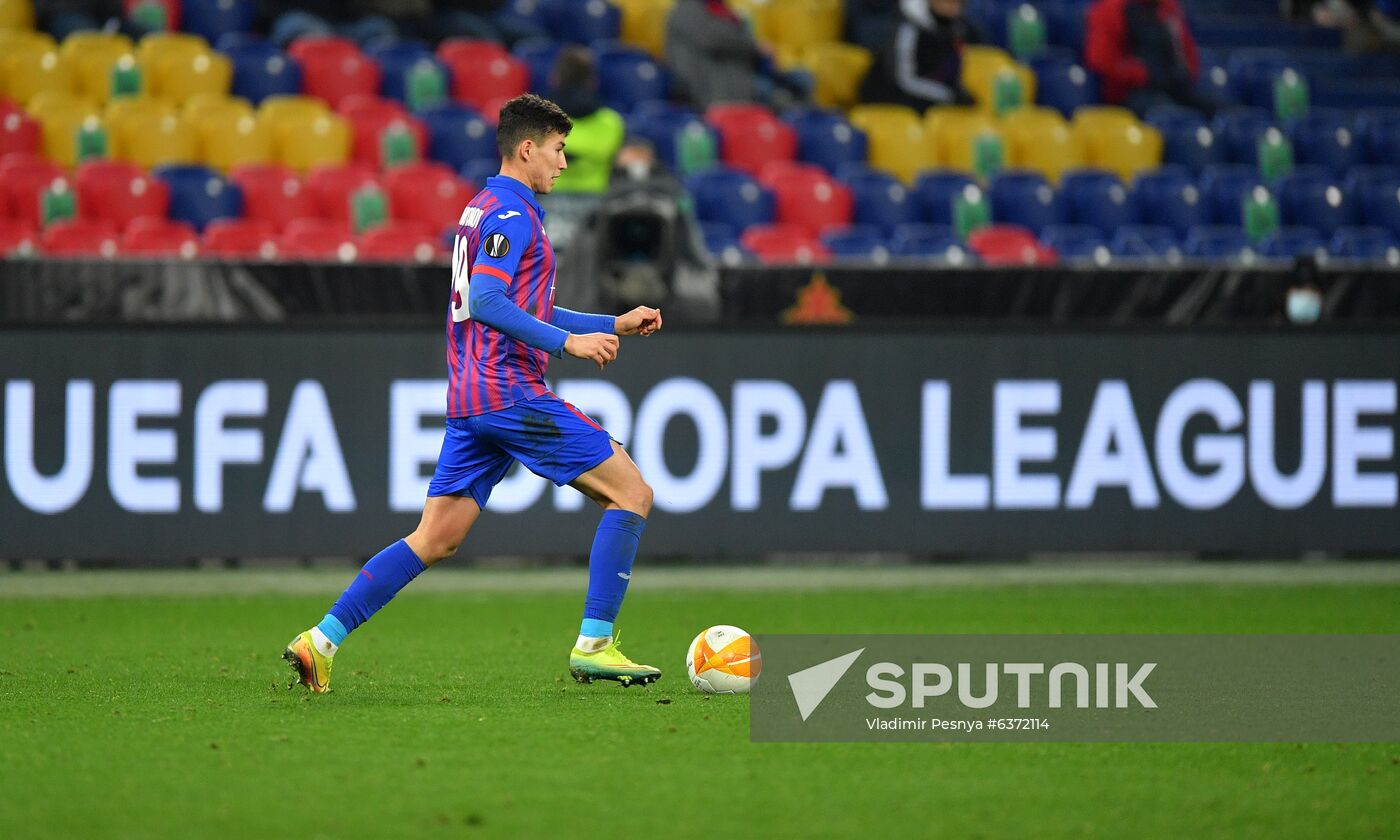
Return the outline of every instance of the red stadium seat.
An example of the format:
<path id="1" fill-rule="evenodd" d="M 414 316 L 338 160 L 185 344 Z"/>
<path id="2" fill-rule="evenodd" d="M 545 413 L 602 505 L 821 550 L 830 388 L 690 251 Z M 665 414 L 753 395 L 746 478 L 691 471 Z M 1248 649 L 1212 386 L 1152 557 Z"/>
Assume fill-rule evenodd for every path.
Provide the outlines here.
<path id="1" fill-rule="evenodd" d="M 0 257 L 17 253 L 22 254 L 31 252 L 38 244 L 34 226 L 23 220 L 0 218 Z"/>
<path id="2" fill-rule="evenodd" d="M 455 99 L 474 108 L 489 119 L 499 113 L 500 102 L 527 92 L 530 82 L 530 70 L 524 62 L 507 53 L 483 60 L 462 58 L 455 55 L 451 58 L 443 57 L 451 76 L 451 92 Z"/>
<path id="3" fill-rule="evenodd" d="M 313 197 L 317 211 L 314 216 L 325 219 L 337 221 L 344 224 L 351 219 L 351 199 L 355 192 L 367 186 L 378 186 L 377 169 L 363 164 L 355 163 L 342 166 L 321 167 L 311 171 L 307 176 L 306 187 Z"/>
<path id="4" fill-rule="evenodd" d="M 201 253 L 208 257 L 271 259 L 277 255 L 276 230 L 270 222 L 257 219 L 216 219 L 205 228 L 200 247 Z"/>
<path id="5" fill-rule="evenodd" d="M 463 209 L 477 192 L 472 185 L 459 177 L 446 165 L 435 163 L 420 163 L 396 168 L 386 173 L 383 179 L 389 201 L 391 217 L 396 220 L 414 220 L 428 224 L 434 230 L 440 230 L 460 217 Z"/>
<path id="6" fill-rule="evenodd" d="M 802 226 L 786 224 L 754 225 L 746 228 L 741 237 L 741 245 L 764 263 L 810 263 L 827 261 L 830 255 L 818 239 Z"/>
<path id="7" fill-rule="evenodd" d="M 706 121 L 716 129 L 720 139 L 720 157 L 723 162 L 757 176 L 768 163 L 775 161 L 790 161 L 796 158 L 798 142 L 795 130 L 763 106 L 734 104 L 712 105 L 706 112 Z"/>
<path id="8" fill-rule="evenodd" d="M 455 37 L 444 39 L 439 45 L 436 52 L 437 58 L 446 64 L 455 61 L 483 64 L 495 58 L 509 57 L 510 53 L 500 43 L 491 40 Z"/>
<path id="9" fill-rule="evenodd" d="M 155 179 L 135 165 L 113 161 L 90 161 L 78 166 L 75 177 L 77 185 L 79 214 L 84 219 L 109 221 L 116 230 L 124 230 L 133 219 L 145 216 L 166 217 L 169 204 L 169 187 L 162 181 Z"/>
<path id="10" fill-rule="evenodd" d="M 329 58 L 351 56 L 360 54 L 360 50 L 355 41 L 344 37 L 307 35 L 295 39 L 287 46 L 286 53 L 301 63 L 311 60 L 323 60 Z"/>
<path id="11" fill-rule="evenodd" d="M 334 109 L 347 97 L 357 94 L 371 96 L 377 94 L 380 86 L 381 72 L 378 64 L 357 51 L 352 54 L 329 53 L 323 54 L 314 52 L 307 58 L 301 60 L 303 72 L 303 89 L 305 94 L 323 99 Z"/>
<path id="12" fill-rule="evenodd" d="M 416 157 L 421 160 L 426 154 L 428 139 L 427 129 L 423 122 L 409 114 L 400 103 L 386 99 L 352 96 L 343 100 L 339 109 L 350 124 L 353 136 L 352 145 L 352 160 L 378 168 L 382 165 L 382 133 L 395 125 L 400 125 L 407 129 L 414 140 Z"/>
<path id="13" fill-rule="evenodd" d="M 44 229 L 41 238 L 41 250 L 47 256 L 76 256 L 113 257 L 119 249 L 115 227 L 104 221 L 74 219 L 53 224 Z"/>
<path id="14" fill-rule="evenodd" d="M 281 232 L 292 219 L 315 217 L 318 211 L 314 196 L 306 189 L 302 179 L 291 170 L 283 167 L 255 165 L 235 168 L 230 174 L 230 180 L 239 186 L 244 195 L 244 217 L 269 223 L 275 231 Z"/>
<path id="15" fill-rule="evenodd" d="M 192 258 L 198 253 L 198 238 L 193 226 L 187 223 L 152 217 L 140 217 L 132 220 L 123 234 L 120 247 L 122 255 L 129 256 L 172 257 Z"/>
<path id="16" fill-rule="evenodd" d="M 995 225 L 969 233 L 967 240 L 968 247 L 987 265 L 1005 266 L 1018 265 L 1053 265 L 1059 258 L 1054 251 L 1038 242 L 1030 230 L 1016 225 Z"/>
<path id="17" fill-rule="evenodd" d="M 279 258 L 294 260 L 338 260 L 342 262 L 353 262 L 357 253 L 353 238 L 346 225 L 321 219 L 309 218 L 294 220 L 288 224 L 278 243 Z"/>
<path id="18" fill-rule="evenodd" d="M 16 111 L 0 115 L 0 156 L 12 153 L 34 154 L 39 151 L 42 129 L 39 123 L 24 113 Z"/>
<path id="19" fill-rule="evenodd" d="M 17 155 L 11 155 L 4 158 L 4 162 L 0 169 L 0 216 L 9 216 L 34 228 L 40 227 L 42 220 L 41 195 L 56 179 L 66 179 L 66 174 L 62 167 L 34 157 L 23 158 Z M 66 182 L 67 188 L 72 188 L 71 182 Z"/>
<path id="20" fill-rule="evenodd" d="M 779 224 L 799 225 L 815 236 L 829 228 L 850 225 L 853 218 L 853 199 L 849 188 L 829 176 L 818 166 L 770 164 L 765 170 L 770 179 L 761 179 L 765 186 L 773 190 L 776 198 L 776 217 Z"/>
<path id="21" fill-rule="evenodd" d="M 443 245 L 440 237 L 434 233 L 434 227 L 424 222 L 414 221 L 392 221 L 366 231 L 358 240 L 358 258 L 362 261 L 409 262 L 425 263 L 431 261 L 441 253 Z"/>

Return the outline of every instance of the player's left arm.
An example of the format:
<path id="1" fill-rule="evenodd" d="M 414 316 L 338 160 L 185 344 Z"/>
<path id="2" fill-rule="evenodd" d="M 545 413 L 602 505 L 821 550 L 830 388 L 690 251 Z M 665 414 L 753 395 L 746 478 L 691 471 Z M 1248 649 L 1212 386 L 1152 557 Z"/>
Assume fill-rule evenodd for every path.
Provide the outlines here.
<path id="1" fill-rule="evenodd" d="M 566 308 L 555 306 L 550 320 L 551 324 L 573 334 L 605 333 L 620 336 L 642 335 L 648 336 L 662 328 L 662 319 L 659 309 L 642 306 L 620 316 L 616 316 L 577 312 Z"/>
<path id="2" fill-rule="evenodd" d="M 617 336 L 640 335 L 644 337 L 649 336 L 662 328 L 663 321 L 660 309 L 643 306 L 639 306 L 627 313 L 616 317 L 614 331 Z"/>

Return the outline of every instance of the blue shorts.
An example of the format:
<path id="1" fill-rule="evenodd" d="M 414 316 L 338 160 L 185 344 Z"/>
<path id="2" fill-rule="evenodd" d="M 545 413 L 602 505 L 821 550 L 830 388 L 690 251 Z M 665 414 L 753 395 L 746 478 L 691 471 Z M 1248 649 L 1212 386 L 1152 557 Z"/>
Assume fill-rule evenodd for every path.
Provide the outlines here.
<path id="1" fill-rule="evenodd" d="M 494 486 L 504 478 L 513 462 L 518 460 L 534 473 L 562 486 L 605 461 L 613 452 L 609 433 L 573 406 L 551 393 L 497 411 L 469 417 L 448 419 L 441 453 L 428 490 L 428 497 L 468 494 L 484 509 Z"/>

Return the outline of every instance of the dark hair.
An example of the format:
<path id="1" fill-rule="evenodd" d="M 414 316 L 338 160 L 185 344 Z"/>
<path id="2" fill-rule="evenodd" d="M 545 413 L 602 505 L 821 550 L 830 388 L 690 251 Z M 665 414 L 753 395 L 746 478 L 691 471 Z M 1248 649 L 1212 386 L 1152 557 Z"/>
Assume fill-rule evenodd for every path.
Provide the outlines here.
<path id="1" fill-rule="evenodd" d="M 572 128 L 572 121 L 558 105 L 537 95 L 527 93 L 509 100 L 501 109 L 497 129 L 497 145 L 502 158 L 509 158 L 513 156 L 518 145 L 527 138 L 541 143 L 550 133 L 568 134 Z"/>
<path id="2" fill-rule="evenodd" d="M 592 51 L 578 45 L 561 49 L 552 67 L 551 78 L 554 88 L 594 88 L 597 84 L 597 76 Z"/>

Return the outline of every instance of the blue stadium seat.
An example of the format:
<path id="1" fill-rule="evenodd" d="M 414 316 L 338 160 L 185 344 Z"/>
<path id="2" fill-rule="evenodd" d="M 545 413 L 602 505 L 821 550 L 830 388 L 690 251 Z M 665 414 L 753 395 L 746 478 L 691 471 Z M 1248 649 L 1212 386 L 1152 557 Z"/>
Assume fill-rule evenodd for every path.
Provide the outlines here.
<path id="1" fill-rule="evenodd" d="M 484 186 L 488 178 L 498 174 L 500 167 L 500 158 L 498 154 L 493 157 L 470 161 L 459 168 L 459 175 L 468 182 L 478 187 Z"/>
<path id="2" fill-rule="evenodd" d="M 964 173 L 942 170 L 926 170 L 918 176 L 914 188 L 923 220 L 932 224 L 953 225 L 953 207 L 955 198 L 969 186 L 976 187 L 976 182 L 972 177 Z"/>
<path id="3" fill-rule="evenodd" d="M 999 223 L 1020 225 L 1038 234 L 1045 226 L 1063 224 L 1067 221 L 1067 213 L 1059 195 L 1045 178 L 1038 173 L 1008 169 L 991 181 L 988 191 L 992 210 L 992 218 Z"/>
<path id="4" fill-rule="evenodd" d="M 1052 248 L 1065 260 L 1082 260 L 1087 259 L 1104 260 L 1112 255 L 1103 234 L 1098 228 L 1084 225 L 1057 225 L 1045 227 L 1039 238 L 1042 243 Z"/>
<path id="5" fill-rule="evenodd" d="M 920 217 L 917 199 L 893 176 L 885 172 L 865 167 L 861 164 L 848 164 L 840 169 L 836 175 L 850 188 L 853 199 L 853 215 L 856 223 L 875 225 L 888 230 L 897 225 L 916 222 Z"/>
<path id="6" fill-rule="evenodd" d="M 1082 52 L 1087 29 L 1086 12 L 1089 4 L 1079 0 L 1040 0 L 1036 5 L 1044 17 L 1047 31 L 1047 39 L 1049 43 Z"/>
<path id="7" fill-rule="evenodd" d="M 659 158 L 674 172 L 680 170 L 680 145 L 682 137 L 689 132 L 702 132 L 710 137 L 715 149 L 719 147 L 713 130 L 697 113 L 685 106 L 661 102 L 646 102 L 633 109 L 627 120 L 628 131 L 651 142 Z"/>
<path id="8" fill-rule="evenodd" d="M 151 174 L 169 187 L 170 200 L 168 210 L 169 219 L 190 223 L 201 232 L 210 221 L 222 218 L 240 218 L 243 213 L 243 202 L 241 190 L 213 170 L 202 166 L 173 165 L 155 168 Z"/>
<path id="9" fill-rule="evenodd" d="M 1259 249 L 1264 256 L 1272 258 L 1285 258 L 1290 259 L 1302 256 L 1316 255 L 1321 251 L 1325 256 L 1327 249 L 1327 241 L 1317 230 L 1306 227 L 1284 227 L 1263 238 L 1259 244 Z"/>
<path id="10" fill-rule="evenodd" d="M 1283 224 L 1310 227 L 1329 236 L 1339 228 L 1358 224 L 1360 216 L 1358 202 L 1346 192 L 1341 181 L 1327 169 L 1309 167 L 1300 169 L 1278 183 L 1277 191 Z"/>
<path id="11" fill-rule="evenodd" d="M 1255 167 L 1239 164 L 1222 164 L 1207 167 L 1203 170 L 1199 186 L 1206 202 L 1210 218 L 1218 225 L 1242 225 L 1242 204 L 1244 199 L 1255 187 L 1264 186 L 1263 181 Z"/>
<path id="12" fill-rule="evenodd" d="M 1283 71 L 1290 68 L 1297 69 L 1287 53 L 1281 50 L 1268 48 L 1238 48 L 1231 51 L 1226 67 L 1232 78 L 1234 86 L 1244 104 L 1272 110 L 1274 106 L 1274 81 Z"/>
<path id="13" fill-rule="evenodd" d="M 1239 103 L 1240 94 L 1233 82 L 1233 78 L 1226 66 L 1225 58 L 1208 49 L 1199 49 L 1199 77 L 1196 84 L 1197 91 L 1209 98 L 1228 103 Z"/>
<path id="14" fill-rule="evenodd" d="M 1274 117 L 1267 111 L 1256 108 L 1224 110 L 1215 117 L 1212 127 L 1216 139 L 1222 146 L 1224 160 L 1235 163 L 1258 164 L 1258 141 L 1271 128 L 1275 127 Z"/>
<path id="15" fill-rule="evenodd" d="M 1149 261 L 1175 261 L 1181 257 L 1181 244 L 1175 231 L 1168 227 L 1143 225 L 1118 228 L 1109 244 L 1110 251 L 1115 257 Z"/>
<path id="16" fill-rule="evenodd" d="M 879 229 L 872 225 L 852 225 L 829 229 L 821 234 L 821 241 L 833 257 L 860 258 L 878 258 L 887 254 Z"/>
<path id="17" fill-rule="evenodd" d="M 550 91 L 550 76 L 558 56 L 565 45 L 561 42 L 550 38 L 527 38 L 516 43 L 511 51 L 515 57 L 525 62 L 531 73 L 531 91 Z"/>
<path id="18" fill-rule="evenodd" d="M 257 3 L 253 0 L 183 0 L 181 8 L 181 29 L 199 35 L 212 44 L 227 33 L 244 33 L 252 30 L 257 14 Z"/>
<path id="19" fill-rule="evenodd" d="M 1356 125 L 1358 132 L 1362 138 L 1367 160 L 1373 165 L 1395 165 L 1400 162 L 1400 111 L 1386 110 L 1367 110 L 1358 114 Z"/>
<path id="20" fill-rule="evenodd" d="M 1070 220 L 1077 225 L 1090 225 L 1107 235 L 1120 226 L 1136 223 L 1138 215 L 1138 207 L 1133 195 L 1122 184 L 1114 173 L 1105 170 L 1089 169 L 1067 171 L 1061 178 L 1060 192 Z"/>
<path id="21" fill-rule="evenodd" d="M 1179 236 L 1184 235 L 1190 228 L 1210 223 L 1211 216 L 1207 203 L 1195 181 L 1181 167 L 1165 167 L 1159 171 L 1143 173 L 1135 180 L 1134 190 L 1142 218 L 1154 225 L 1169 227 Z"/>
<path id="22" fill-rule="evenodd" d="M 1200 226 L 1189 231 L 1183 243 L 1183 251 L 1189 257 L 1211 260 L 1236 259 L 1255 252 L 1248 238 L 1241 228 L 1229 226 Z"/>
<path id="23" fill-rule="evenodd" d="M 753 178 L 738 170 L 721 167 L 717 167 L 689 176 L 687 186 L 694 200 L 697 216 L 703 221 L 725 222 L 742 229 L 754 224 L 765 224 L 773 222 L 775 217 L 775 198 L 772 192 L 758 184 Z"/>
<path id="24" fill-rule="evenodd" d="M 1400 261 L 1400 240 L 1388 229 L 1377 227 L 1350 227 L 1338 229 L 1334 234 L 1330 243 L 1329 249 L 1332 254 L 1342 258 L 1371 261 Z"/>
<path id="25" fill-rule="evenodd" d="M 863 163 L 867 160 L 868 142 L 865 133 L 851 125 L 839 112 L 815 109 L 790 112 L 784 118 L 798 135 L 798 160 L 819 165 L 833 174 L 840 165 L 851 163 Z"/>
<path id="26" fill-rule="evenodd" d="M 963 245 L 954 232 L 951 227 L 940 225 L 914 224 L 904 224 L 896 227 L 888 240 L 888 250 L 893 257 L 947 257 L 953 248 L 964 249 Z"/>
<path id="27" fill-rule="evenodd" d="M 1099 99 L 1099 83 L 1096 75 L 1089 71 L 1073 58 L 1067 58 L 1061 55 L 1048 55 L 1031 60 L 1030 64 L 1037 77 L 1036 102 L 1040 105 L 1057 109 L 1067 117 L 1071 117 L 1075 109 L 1097 103 Z"/>
<path id="28" fill-rule="evenodd" d="M 1360 200 L 1361 214 L 1366 225 L 1386 228 L 1396 234 L 1400 234 L 1400 177 L 1379 178 L 1365 183 L 1361 187 Z"/>
<path id="29" fill-rule="evenodd" d="M 1344 112 L 1321 109 L 1315 109 L 1310 113 L 1292 122 L 1288 127 L 1288 132 L 1294 148 L 1296 161 L 1301 164 L 1325 166 L 1339 177 L 1344 177 L 1349 170 L 1366 162 L 1366 149 L 1357 134 L 1352 119 Z"/>
<path id="30" fill-rule="evenodd" d="M 272 95 L 293 95 L 302 93 L 302 69 L 296 61 L 268 42 L 250 41 L 238 46 L 225 50 L 233 65 L 233 75 L 231 89 L 232 95 L 243 97 L 255 104 Z"/>
<path id="31" fill-rule="evenodd" d="M 1184 165 L 1197 172 L 1204 166 L 1221 162 L 1220 145 L 1216 142 L 1214 133 L 1199 112 L 1183 108 L 1168 107 L 1154 109 L 1146 115 L 1146 122 L 1160 130 L 1164 141 L 1163 163 Z"/>
<path id="32" fill-rule="evenodd" d="M 492 160 L 499 162 L 494 128 L 472 109 L 454 102 L 421 110 L 416 114 L 424 123 L 428 131 L 429 139 L 427 154 L 432 159 L 441 161 L 455 168 L 477 161 Z M 482 181 L 472 181 L 479 186 Z"/>
<path id="33" fill-rule="evenodd" d="M 600 89 L 605 105 L 626 113 L 639 103 L 668 98 L 669 82 L 665 70 L 643 51 L 632 47 L 620 46 L 596 50 Z"/>
<path id="34" fill-rule="evenodd" d="M 412 74 L 421 67 L 427 67 L 437 72 L 444 81 L 444 89 L 450 89 L 450 76 L 447 68 L 422 41 L 411 40 L 401 40 L 378 43 L 366 49 L 365 54 L 379 64 L 381 71 L 381 95 L 407 104 L 409 99 L 409 84 Z"/>
<path id="35" fill-rule="evenodd" d="M 553 36 L 560 40 L 583 44 L 619 38 L 621 29 L 621 12 L 617 7 L 603 0 L 540 0 L 540 6 L 544 7 L 548 29 Z"/>
<path id="36" fill-rule="evenodd" d="M 740 233 L 733 225 L 722 222 L 705 222 L 701 224 L 702 237 L 706 248 L 715 258 L 727 263 L 737 262 L 743 258 L 744 251 L 740 243 Z"/>

